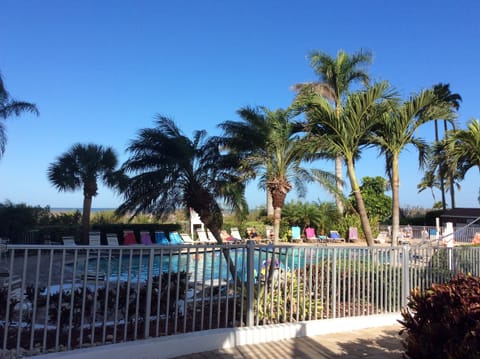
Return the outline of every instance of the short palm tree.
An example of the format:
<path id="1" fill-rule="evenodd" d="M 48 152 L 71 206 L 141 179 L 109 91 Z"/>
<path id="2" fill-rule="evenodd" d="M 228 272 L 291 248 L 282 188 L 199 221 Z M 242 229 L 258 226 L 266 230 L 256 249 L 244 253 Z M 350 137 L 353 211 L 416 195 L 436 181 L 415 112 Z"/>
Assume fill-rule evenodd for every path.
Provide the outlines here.
<path id="1" fill-rule="evenodd" d="M 436 188 L 440 188 L 440 182 L 434 171 L 427 170 L 422 178 L 420 183 L 417 186 L 418 190 L 418 194 L 419 193 L 429 188 L 431 191 L 432 196 L 434 204 L 436 203 L 436 199 L 434 189 Z"/>
<path id="2" fill-rule="evenodd" d="M 297 90 L 301 91 L 305 89 L 312 90 L 333 103 L 337 120 L 340 120 L 345 98 L 348 94 L 350 86 L 356 82 L 361 82 L 366 86 L 369 82 L 369 77 L 364 67 L 372 62 L 372 54 L 367 51 L 359 51 L 350 55 L 341 49 L 335 58 L 326 53 L 317 51 L 311 52 L 308 56 L 311 66 L 319 77 L 320 82 L 297 84 L 292 87 Z M 343 192 L 343 184 L 342 157 L 340 153 L 335 156 L 335 174 L 337 178 L 337 192 L 340 194 Z M 343 214 L 344 206 L 340 195 L 337 195 L 336 202 L 339 212 Z"/>
<path id="3" fill-rule="evenodd" d="M 433 90 L 424 90 L 417 95 L 413 95 L 406 101 L 399 105 L 392 106 L 391 110 L 385 113 L 381 122 L 370 139 L 371 143 L 375 144 L 386 158 L 386 168 L 390 178 L 392 193 L 392 245 L 397 245 L 397 235 L 399 232 L 400 208 L 399 191 L 400 182 L 399 171 L 399 158 L 402 151 L 409 145 L 413 145 L 419 152 L 419 163 L 422 168 L 425 164 L 427 147 L 425 141 L 415 136 L 419 127 L 435 118 L 453 119 L 453 114 L 450 107 L 439 101 Z"/>
<path id="4" fill-rule="evenodd" d="M 206 131 L 196 131 L 192 139 L 185 136 L 173 121 L 166 117 L 159 115 L 156 119 L 154 128 L 147 128 L 140 130 L 137 138 L 132 140 L 127 150 L 130 154 L 130 158 L 123 164 L 122 168 L 125 172 L 133 175 L 129 180 L 128 185 L 123 189 L 124 201 L 116 211 L 121 214 L 130 213 L 134 215 L 144 212 L 150 213 L 160 218 L 172 213 L 177 209 L 191 208 L 197 212 L 201 220 L 214 235 L 218 242 L 223 243 L 220 234 L 223 224 L 223 215 L 218 200 L 222 200 L 227 205 L 240 212 L 246 211 L 246 202 L 244 196 L 244 186 L 236 170 L 238 163 L 235 157 L 222 152 L 217 139 L 212 137 L 208 138 Z"/>
<path id="5" fill-rule="evenodd" d="M 5 87 L 5 86 L 2 78 L 0 74 L 0 159 L 4 153 L 7 139 L 4 121 L 8 118 L 13 115 L 19 116 L 22 112 L 30 112 L 38 115 L 38 111 L 37 107 L 33 104 L 27 102 L 17 101 L 11 98 Z"/>
<path id="6" fill-rule="evenodd" d="M 445 137 L 441 140 L 436 142 L 428 149 L 427 156 L 427 167 L 421 182 L 416 186 L 419 188 L 419 192 L 427 188 L 431 188 L 434 204 L 436 201 L 435 195 L 433 189 L 436 188 L 442 191 L 442 198 L 441 207 L 446 209 L 445 197 L 443 194 L 444 191 L 450 192 L 452 201 L 451 206 L 455 208 L 454 194 L 455 189 L 460 189 L 459 179 L 461 180 L 462 176 L 456 163 L 452 162 L 449 154 L 448 147 L 450 145 Z"/>
<path id="7" fill-rule="evenodd" d="M 310 142 L 310 146 L 320 153 L 328 155 L 342 155 L 346 164 L 352 191 L 355 197 L 362 226 L 368 245 L 373 245 L 373 237 L 367 213 L 355 171 L 355 163 L 360 157 L 362 149 L 370 145 L 369 138 L 373 130 L 379 123 L 382 116 L 390 108 L 386 101 L 392 97 L 388 83 L 383 82 L 374 85 L 364 90 L 349 94 L 346 99 L 339 119 L 335 110 L 329 105 L 325 99 L 314 91 L 306 91 L 297 98 L 296 105 L 305 112 L 307 121 L 305 126 Z"/>
<path id="8" fill-rule="evenodd" d="M 68 151 L 63 154 L 53 163 L 48 167 L 48 177 L 51 183 L 60 191 L 74 191 L 82 189 L 84 194 L 82 218 L 82 244 L 88 244 L 88 234 L 90 226 L 90 217 L 93 197 L 98 194 L 98 181 L 100 180 L 106 185 L 117 190 L 122 182 L 123 178 L 122 174 L 116 170 L 118 162 L 117 156 L 112 148 L 94 144 L 75 144 Z"/>
<path id="9" fill-rule="evenodd" d="M 448 158 L 450 163 L 457 166 L 459 172 L 462 177 L 472 168 L 477 167 L 480 171 L 480 121 L 477 119 L 472 119 L 468 124 L 465 130 L 451 130 L 446 137 Z"/>
<path id="10" fill-rule="evenodd" d="M 228 121 L 219 126 L 226 132 L 222 140 L 225 147 L 240 157 L 241 161 L 240 169 L 243 173 L 246 180 L 260 178 L 259 185 L 271 194 L 274 211 L 274 241 L 278 241 L 282 209 L 285 203 L 285 198 L 294 186 L 300 196 L 304 195 L 306 190 L 305 183 L 312 180 L 312 175 L 302 166 L 302 162 L 307 159 L 309 150 L 299 133 L 296 124 L 291 120 L 294 114 L 289 110 L 279 109 L 275 111 L 271 111 L 264 107 L 260 108 L 246 108 L 239 109 L 240 121 Z M 254 147 L 247 142 L 254 142 Z"/>

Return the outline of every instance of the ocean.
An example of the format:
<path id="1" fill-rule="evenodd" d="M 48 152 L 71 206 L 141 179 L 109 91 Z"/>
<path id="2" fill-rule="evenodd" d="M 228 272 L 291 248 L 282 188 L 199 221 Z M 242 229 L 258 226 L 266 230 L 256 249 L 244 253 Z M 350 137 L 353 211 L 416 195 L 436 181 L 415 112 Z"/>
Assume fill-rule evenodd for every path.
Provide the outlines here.
<path id="1" fill-rule="evenodd" d="M 54 207 L 50 208 L 51 213 L 52 212 L 74 212 L 78 210 L 78 211 L 82 212 L 83 210 L 83 208 L 79 207 L 80 208 L 70 207 L 63 207 L 65 208 L 59 207 Z M 95 207 L 91 209 L 91 213 L 109 211 L 113 211 L 117 208 L 95 208 Z"/>

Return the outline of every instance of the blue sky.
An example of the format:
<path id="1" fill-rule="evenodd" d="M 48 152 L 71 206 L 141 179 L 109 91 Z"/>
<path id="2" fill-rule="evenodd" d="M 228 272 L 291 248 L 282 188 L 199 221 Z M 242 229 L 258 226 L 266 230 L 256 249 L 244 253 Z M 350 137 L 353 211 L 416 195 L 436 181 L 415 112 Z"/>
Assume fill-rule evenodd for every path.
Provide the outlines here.
<path id="1" fill-rule="evenodd" d="M 139 129 L 153 126 L 154 115 L 161 114 L 172 117 L 188 136 L 198 129 L 206 129 L 210 135 L 219 134 L 217 126 L 221 121 L 238 119 L 236 112 L 240 107 L 261 105 L 272 109 L 288 107 L 293 97 L 292 84 L 316 79 L 306 57 L 311 50 L 319 50 L 335 55 L 340 48 L 348 52 L 369 49 L 374 53 L 374 62 L 369 71 L 373 79 L 389 81 L 404 97 L 440 82 L 449 83 L 452 91 L 460 93 L 463 99 L 458 119 L 459 126 L 463 128 L 468 120 L 479 117 L 478 96 L 480 42 L 479 5 L 476 1 L 316 1 L 312 0 L 172 1 L 105 1 L 99 0 L 65 1 L 3 0 L 0 14 L 0 67 L 7 89 L 14 98 L 36 103 L 41 113 L 39 118 L 27 115 L 7 119 L 6 125 L 8 140 L 6 151 L 0 162 L 0 201 L 55 207 L 81 207 L 82 192 L 58 193 L 46 179 L 48 165 L 75 143 L 94 143 L 114 147 L 122 163 L 128 157 L 124 150 Z M 418 194 L 416 186 L 422 176 L 417 165 L 417 153 L 410 147 L 400 158 L 400 201 L 402 206 L 432 207 L 433 201 L 430 190 Z M 457 195 L 457 207 L 478 207 L 479 174 L 472 168 Z M 357 165 L 357 177 L 384 175 L 384 163 L 375 151 L 366 151 Z M 116 207 L 122 199 L 102 186 L 93 203 L 93 207 Z M 251 207 L 264 204 L 265 194 L 251 184 L 246 192 Z M 316 186 L 311 185 L 307 200 L 333 200 Z M 433 122 L 420 129 L 418 136 L 433 140 Z M 333 162 L 322 162 L 316 166 L 333 171 Z M 296 192 L 291 192 L 286 201 L 296 200 Z"/>

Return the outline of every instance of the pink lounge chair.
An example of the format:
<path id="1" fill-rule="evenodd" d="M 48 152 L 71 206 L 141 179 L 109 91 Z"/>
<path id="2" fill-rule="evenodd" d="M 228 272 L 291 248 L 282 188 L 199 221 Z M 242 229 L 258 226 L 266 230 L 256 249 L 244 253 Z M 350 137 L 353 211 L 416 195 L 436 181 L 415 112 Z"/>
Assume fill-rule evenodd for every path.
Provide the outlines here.
<path id="1" fill-rule="evenodd" d="M 136 245 L 138 244 L 136 240 L 135 235 L 133 231 L 124 231 L 124 236 L 123 245 Z"/>
<path id="2" fill-rule="evenodd" d="M 306 239 L 309 240 L 317 240 L 317 237 L 315 233 L 315 229 L 311 227 L 306 227 L 308 228 L 305 228 Z"/>
<path id="3" fill-rule="evenodd" d="M 348 237 L 348 241 L 353 242 L 357 242 L 359 240 L 358 235 L 358 231 L 357 227 L 349 227 Z"/>

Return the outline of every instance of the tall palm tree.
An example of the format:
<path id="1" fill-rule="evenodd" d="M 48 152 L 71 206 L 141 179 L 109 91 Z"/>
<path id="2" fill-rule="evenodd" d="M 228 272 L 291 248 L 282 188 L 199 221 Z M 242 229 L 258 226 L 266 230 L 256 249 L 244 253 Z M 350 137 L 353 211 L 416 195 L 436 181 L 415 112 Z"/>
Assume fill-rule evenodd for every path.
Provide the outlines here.
<path id="1" fill-rule="evenodd" d="M 7 138 L 4 122 L 7 118 L 13 115 L 19 116 L 22 112 L 29 112 L 33 113 L 37 115 L 39 114 L 37 107 L 33 104 L 27 102 L 17 101 L 11 98 L 5 87 L 1 74 L 0 75 L 0 158 L 4 155 Z"/>
<path id="2" fill-rule="evenodd" d="M 228 121 L 218 125 L 224 130 L 223 142 L 224 146 L 241 158 L 241 170 L 244 174 L 245 180 L 260 179 L 259 185 L 271 194 L 274 211 L 274 242 L 278 241 L 282 209 L 284 205 L 287 194 L 295 187 L 300 196 L 304 195 L 306 190 L 305 183 L 312 180 L 310 173 L 301 165 L 306 156 L 308 149 L 298 131 L 298 126 L 291 120 L 294 115 L 292 111 L 279 109 L 275 111 L 271 111 L 264 107 L 258 108 L 245 107 L 239 110 L 241 121 Z"/>
<path id="3" fill-rule="evenodd" d="M 383 82 L 374 85 L 364 90 L 349 94 L 344 103 L 340 118 L 337 117 L 337 112 L 328 104 L 326 100 L 314 91 L 306 91 L 297 98 L 296 103 L 305 113 L 307 120 L 306 129 L 309 134 L 310 146 L 319 152 L 334 155 L 342 154 L 346 165 L 352 191 L 355 197 L 362 226 L 368 245 L 372 246 L 374 242 L 370 225 L 355 169 L 355 163 L 360 157 L 362 149 L 369 146 L 369 137 L 374 129 L 379 123 L 381 117 L 389 108 L 385 102 L 392 97 L 392 93 L 387 82 Z"/>
<path id="4" fill-rule="evenodd" d="M 370 80 L 367 72 L 362 68 L 372 63 L 372 55 L 370 52 L 361 50 L 349 56 L 345 51 L 340 50 L 335 58 L 326 53 L 317 51 L 311 52 L 308 56 L 311 66 L 319 77 L 320 81 L 312 83 L 297 84 L 292 87 L 297 90 L 309 89 L 324 97 L 334 104 L 336 120 L 340 120 L 343 107 L 343 103 L 349 91 L 350 86 L 354 83 L 360 82 L 367 86 Z M 337 179 L 337 189 L 338 193 L 343 193 L 343 185 L 342 156 L 338 152 L 335 157 L 335 172 Z M 337 207 L 340 213 L 344 213 L 344 206 L 340 196 L 336 195 L 336 201 Z"/>
<path id="5" fill-rule="evenodd" d="M 88 234 L 90 226 L 90 217 L 93 197 L 98 194 L 98 181 L 100 180 L 106 185 L 115 189 L 119 188 L 123 179 L 122 173 L 116 170 L 118 162 L 117 156 L 112 148 L 94 144 L 75 144 L 66 152 L 57 158 L 57 160 L 48 167 L 48 177 L 51 183 L 60 191 L 74 191 L 82 189 L 84 194 L 82 218 L 82 244 L 88 244 Z"/>
<path id="6" fill-rule="evenodd" d="M 460 103 L 462 99 L 460 95 L 456 93 L 452 93 L 448 84 L 439 83 L 433 86 L 433 90 L 439 101 L 448 103 L 452 109 L 457 111 L 460 107 Z M 445 175 L 447 175 L 450 183 L 454 182 L 453 174 L 445 174 L 439 166 L 438 170 L 439 170 L 438 174 L 439 178 L 441 194 L 442 198 L 442 207 L 444 211 L 446 209 L 445 188 Z M 455 197 L 454 186 L 450 186 L 451 202 L 452 208 L 455 208 Z M 434 122 L 435 132 L 435 141 L 439 143 L 439 138 L 437 118 Z M 447 130 L 447 120 L 444 120 L 444 133 L 446 136 Z"/>
<path id="7" fill-rule="evenodd" d="M 238 163 L 235 157 L 222 151 L 217 138 L 212 137 L 208 138 L 206 131 L 196 131 L 192 139 L 185 136 L 173 121 L 165 116 L 157 115 L 154 128 L 147 128 L 140 130 L 137 138 L 132 140 L 127 150 L 130 154 L 130 158 L 123 164 L 122 169 L 127 173 L 133 174 L 123 192 L 125 200 L 116 211 L 121 214 L 128 213 L 135 215 L 146 211 L 161 218 L 180 208 L 192 208 L 198 215 L 207 228 L 211 230 L 218 242 L 223 243 L 220 234 L 223 224 L 223 215 L 218 200 L 222 200 L 236 210 L 244 212 L 247 208 L 244 196 L 244 185 L 237 174 Z"/>
<path id="8" fill-rule="evenodd" d="M 383 120 L 380 125 L 376 129 L 371 139 L 372 143 L 377 145 L 381 153 L 385 155 L 386 159 L 386 168 L 391 181 L 392 197 L 392 245 L 397 245 L 397 236 L 399 232 L 400 209 L 399 192 L 400 181 L 399 172 L 399 158 L 402 151 L 409 145 L 413 145 L 419 152 L 419 162 L 422 167 L 425 163 L 427 146 L 424 140 L 415 136 L 418 128 L 427 122 L 435 118 L 453 119 L 453 114 L 451 109 L 442 102 L 440 104 L 436 95 L 433 90 L 425 90 L 416 95 L 412 96 L 402 104 L 395 106 L 383 116 Z"/>

